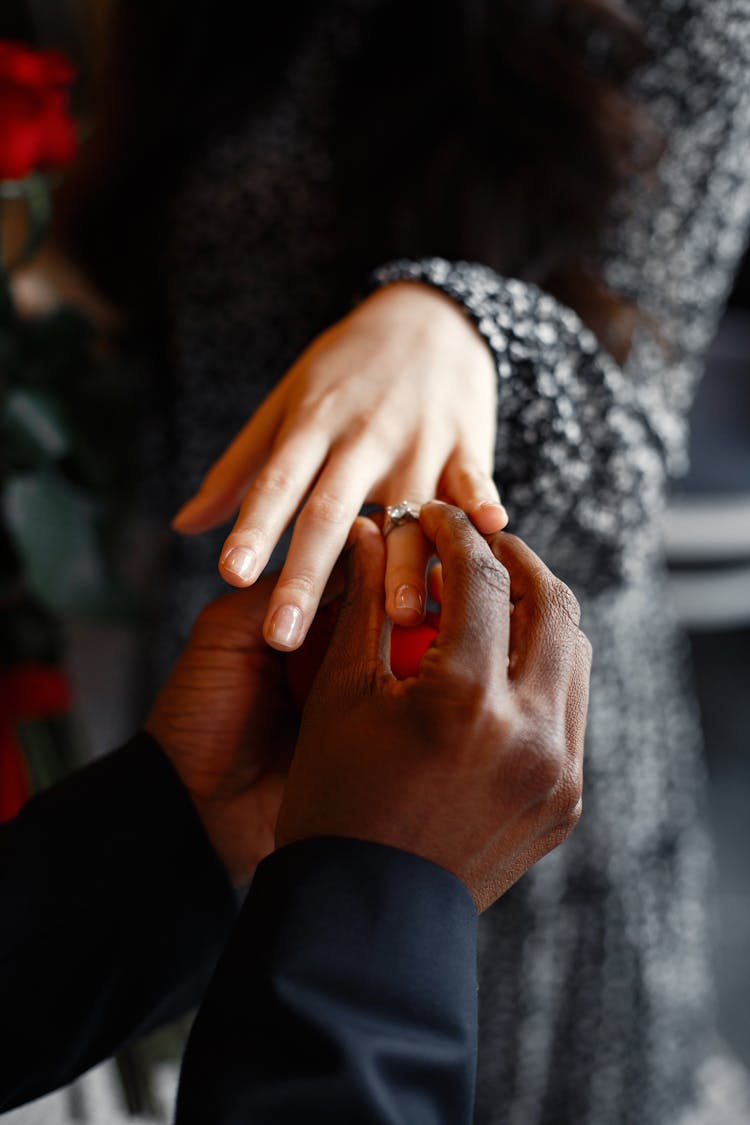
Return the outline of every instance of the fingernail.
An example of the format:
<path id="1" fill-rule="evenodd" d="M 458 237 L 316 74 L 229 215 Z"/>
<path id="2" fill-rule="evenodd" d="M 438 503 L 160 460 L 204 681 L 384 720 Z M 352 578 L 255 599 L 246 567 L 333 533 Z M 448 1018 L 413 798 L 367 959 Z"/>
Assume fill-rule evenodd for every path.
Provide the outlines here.
<path id="1" fill-rule="evenodd" d="M 419 591 L 415 586 L 408 584 L 403 584 L 396 589 L 394 600 L 394 605 L 397 610 L 409 610 L 420 616 L 423 610 L 423 599 Z"/>
<path id="2" fill-rule="evenodd" d="M 497 512 L 507 523 L 509 520 L 509 516 L 507 510 L 500 501 L 485 501 L 479 505 L 479 506 L 476 510 L 478 514 L 487 511 Z"/>
<path id="3" fill-rule="evenodd" d="M 232 547 L 222 557 L 220 561 L 222 570 L 237 578 L 243 583 L 250 582 L 255 572 L 256 564 L 256 555 L 249 547 Z"/>
<path id="4" fill-rule="evenodd" d="M 303 616 L 301 610 L 296 606 L 287 604 L 280 607 L 275 612 L 272 618 L 269 633 L 269 640 L 284 647 L 291 648 L 295 647 L 302 635 Z"/>
<path id="5" fill-rule="evenodd" d="M 502 502 L 498 500 L 499 501 L 485 501 L 480 504 L 478 510 L 494 509 L 498 509 L 507 515 L 507 511 Z"/>

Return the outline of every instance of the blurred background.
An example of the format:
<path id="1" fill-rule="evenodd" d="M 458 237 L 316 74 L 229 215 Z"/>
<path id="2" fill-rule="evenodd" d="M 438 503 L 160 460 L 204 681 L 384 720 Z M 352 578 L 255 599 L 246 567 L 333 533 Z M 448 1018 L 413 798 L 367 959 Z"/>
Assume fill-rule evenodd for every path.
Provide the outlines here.
<path id="1" fill-rule="evenodd" d="M 666 527 L 666 552 L 670 562 L 673 593 L 680 618 L 689 632 L 697 697 L 702 716 L 717 867 L 715 953 L 723 1032 L 741 1057 L 750 1065 L 750 792 L 750 260 L 746 257 L 712 348 L 705 373 L 691 412 L 691 467 L 687 476 L 676 485 Z"/>
<path id="2" fill-rule="evenodd" d="M 669 560 L 675 606 L 689 636 L 706 746 L 710 810 L 716 842 L 715 950 L 722 1032 L 737 1054 L 750 1066 L 750 720 L 750 261 L 746 259 L 711 351 L 707 370 L 692 412 L 691 473 L 675 487 L 666 527 L 665 551 Z M 29 741 L 27 748 L 41 784 L 80 759 L 117 745 L 130 735 L 144 704 L 140 654 L 148 637 L 148 612 L 127 615 L 127 597 L 119 607 L 102 602 L 95 611 L 32 624 L 46 657 L 62 660 L 73 688 L 74 715 L 65 730 L 56 730 L 56 749 Z M 183 1028 L 178 1028 L 86 1076 L 71 1088 L 6 1116 L 9 1125 L 82 1121 L 107 1122 L 168 1120 Z M 80 77 L 75 89 L 75 111 L 84 133 L 95 104 L 109 9 L 108 0 L 4 0 L 0 17 L 0 37 L 60 48 L 74 61 Z M 122 358 L 114 358 L 117 323 L 111 311 L 44 246 L 25 260 L 14 279 L 16 304 L 26 316 L 37 315 L 72 299 L 99 327 L 101 336 L 87 354 L 99 373 L 106 368 L 115 386 Z M 157 574 L 166 533 L 143 521 L 127 528 L 129 565 L 126 585 L 147 592 Z M 2 216 L 6 248 L 23 245 L 26 207 L 9 205 Z M 60 530 L 67 541 L 73 533 L 89 544 L 87 525 L 75 521 Z M 92 565 L 107 580 L 106 564 L 92 554 Z M 99 483 L 109 477 L 100 465 L 92 475 Z M 79 482 L 83 499 L 88 479 L 82 472 Z M 105 409 L 117 412 L 116 393 Z"/>

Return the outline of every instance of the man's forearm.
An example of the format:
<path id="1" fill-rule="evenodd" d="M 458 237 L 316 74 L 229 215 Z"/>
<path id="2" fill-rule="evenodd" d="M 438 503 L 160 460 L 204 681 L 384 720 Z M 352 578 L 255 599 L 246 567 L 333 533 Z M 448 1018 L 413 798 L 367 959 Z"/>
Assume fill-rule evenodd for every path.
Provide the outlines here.
<path id="1" fill-rule="evenodd" d="M 469 892 L 458 879 L 424 859 L 382 845 L 347 839 L 332 838 L 304 841 L 281 849 L 262 863 L 197 1017 L 184 1059 L 176 1125 L 242 1125 L 279 1125 L 324 1122 L 328 1125 L 462 1125 L 472 1119 L 476 1047 L 476 912 Z"/>
<path id="2" fill-rule="evenodd" d="M 33 799 L 14 820 L 0 827 L 0 900 L 3 910 L 0 941 L 0 1112 L 63 1085 L 134 1037 L 197 1004 L 237 912 L 231 886 L 172 767 L 149 736 L 141 735 L 126 747 L 102 759 Z"/>

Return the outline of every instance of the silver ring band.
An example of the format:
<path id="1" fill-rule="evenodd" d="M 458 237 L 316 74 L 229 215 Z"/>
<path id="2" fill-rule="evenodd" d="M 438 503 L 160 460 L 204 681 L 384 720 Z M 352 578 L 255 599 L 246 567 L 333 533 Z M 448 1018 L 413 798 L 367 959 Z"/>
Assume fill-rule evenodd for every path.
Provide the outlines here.
<path id="1" fill-rule="evenodd" d="M 403 500 L 395 505 L 385 507 L 385 518 L 383 526 L 383 534 L 384 538 L 388 536 L 393 529 L 409 522 L 418 522 L 421 508 L 421 505 L 408 500 Z"/>

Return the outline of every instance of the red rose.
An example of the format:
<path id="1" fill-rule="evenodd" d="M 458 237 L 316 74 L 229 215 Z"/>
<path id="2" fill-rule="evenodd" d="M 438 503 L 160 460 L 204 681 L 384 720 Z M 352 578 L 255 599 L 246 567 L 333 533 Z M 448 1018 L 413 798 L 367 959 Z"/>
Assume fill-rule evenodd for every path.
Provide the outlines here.
<path id="1" fill-rule="evenodd" d="M 0 824 L 10 820 L 17 814 L 30 795 L 31 786 L 24 755 L 16 741 L 3 738 L 0 742 Z"/>
<path id="2" fill-rule="evenodd" d="M 74 72 L 65 58 L 56 52 L 34 51 L 22 45 L 0 41 L 0 179 L 21 179 L 34 170 L 58 167 L 69 163 L 75 154 L 76 144 L 74 125 L 69 112 L 68 88 L 74 79 Z"/>
<path id="3" fill-rule="evenodd" d="M 70 687 L 66 676 L 60 669 L 42 664 L 26 663 L 0 670 L 0 823 L 14 817 L 30 794 L 30 781 L 23 753 L 16 734 L 17 723 L 66 713 L 70 707 Z"/>

